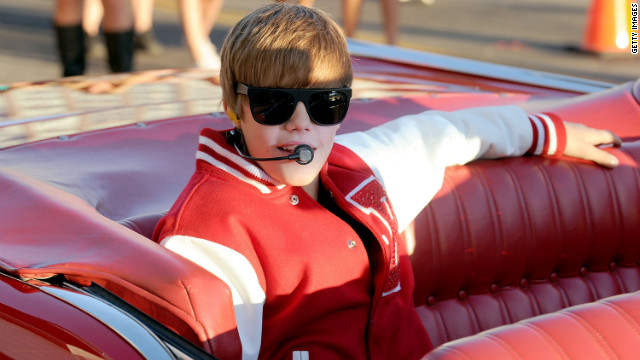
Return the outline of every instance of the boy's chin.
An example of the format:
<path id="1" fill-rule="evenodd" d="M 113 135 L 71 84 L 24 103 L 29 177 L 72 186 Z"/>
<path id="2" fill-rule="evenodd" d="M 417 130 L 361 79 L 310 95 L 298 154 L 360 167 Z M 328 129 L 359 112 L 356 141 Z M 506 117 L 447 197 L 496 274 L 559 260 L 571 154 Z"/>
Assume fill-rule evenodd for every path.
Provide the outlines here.
<path id="1" fill-rule="evenodd" d="M 307 165 L 303 165 L 293 162 L 277 169 L 269 169 L 275 171 L 270 171 L 266 169 L 269 174 L 281 182 L 289 186 L 295 186 L 300 187 L 309 185 L 317 178 L 320 170 L 316 164 L 312 163 Z"/>
<path id="2" fill-rule="evenodd" d="M 290 186 L 299 187 L 303 187 L 308 185 L 312 183 L 314 179 L 293 179 L 289 181 L 285 181 L 284 183 Z"/>

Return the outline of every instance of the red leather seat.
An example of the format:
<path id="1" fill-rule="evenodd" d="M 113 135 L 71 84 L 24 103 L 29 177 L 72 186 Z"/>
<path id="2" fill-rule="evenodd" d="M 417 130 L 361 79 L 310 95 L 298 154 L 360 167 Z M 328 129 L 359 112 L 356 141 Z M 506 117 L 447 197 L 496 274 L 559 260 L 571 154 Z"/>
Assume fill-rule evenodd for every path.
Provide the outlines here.
<path id="1" fill-rule="evenodd" d="M 524 320 L 513 325 L 500 327 L 477 335 L 452 342 L 436 349 L 422 359 L 427 360 L 503 360 L 520 359 L 524 360 L 585 359 L 637 359 L 640 353 L 640 293 L 619 295 L 595 302 L 568 308 L 555 313 Z"/>
<path id="2" fill-rule="evenodd" d="M 574 331 L 573 314 L 605 314 L 612 309 L 609 296 L 640 291 L 640 142 L 633 142 L 640 138 L 640 81 L 601 93 L 578 98 L 550 108 L 566 121 L 580 122 L 611 129 L 629 141 L 619 148 L 607 149 L 618 157 L 621 165 L 614 169 L 607 169 L 582 161 L 529 157 L 478 162 L 449 169 L 442 189 L 418 217 L 405 235 L 415 246 L 412 256 L 416 281 L 415 301 L 417 310 L 435 346 L 445 344 L 428 359 L 497 359 L 517 357 L 543 359 L 554 349 L 554 337 L 558 336 L 557 353 L 582 342 L 600 343 L 585 334 Z M 630 315 L 605 321 L 601 326 L 612 326 L 640 318 L 640 294 L 615 299 L 626 306 Z M 620 328 L 621 343 L 638 342 L 638 326 L 626 324 Z M 567 325 L 566 331 L 539 332 L 535 328 Z M 567 310 L 570 306 L 601 301 L 596 305 Z M 503 325 L 507 326 L 479 335 L 474 334 Z M 507 325 L 530 318 L 535 318 L 511 327 Z M 558 313 L 537 320 L 537 315 Z M 626 348 L 621 354 L 634 354 Z M 637 353 L 637 344 L 629 347 Z"/>
<path id="3" fill-rule="evenodd" d="M 468 166 L 449 169 L 442 191 L 414 222 L 416 246 L 412 257 L 416 280 L 415 303 L 434 345 L 440 344 L 505 324 L 618 294 L 640 290 L 640 174 L 637 165 L 640 161 L 640 142 L 613 150 L 622 161 L 618 168 L 611 170 L 589 164 L 536 158 L 522 158 L 499 161 L 484 161 Z"/>

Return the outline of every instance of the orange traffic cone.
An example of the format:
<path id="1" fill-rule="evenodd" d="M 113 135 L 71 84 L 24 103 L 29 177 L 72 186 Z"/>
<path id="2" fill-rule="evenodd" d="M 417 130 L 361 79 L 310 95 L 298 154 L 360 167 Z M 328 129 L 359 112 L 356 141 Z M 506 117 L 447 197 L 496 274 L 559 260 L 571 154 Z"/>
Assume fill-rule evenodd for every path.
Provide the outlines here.
<path id="1" fill-rule="evenodd" d="M 631 0 L 592 0 L 588 15 L 582 46 L 582 50 L 593 53 L 601 54 L 612 53 L 630 53 L 631 41 Z"/>

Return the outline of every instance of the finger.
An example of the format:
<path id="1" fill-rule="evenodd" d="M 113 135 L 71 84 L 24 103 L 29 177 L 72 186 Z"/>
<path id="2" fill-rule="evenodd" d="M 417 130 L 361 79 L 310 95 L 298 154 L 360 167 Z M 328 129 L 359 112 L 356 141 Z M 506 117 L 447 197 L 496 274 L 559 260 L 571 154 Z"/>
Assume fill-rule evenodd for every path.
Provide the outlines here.
<path id="1" fill-rule="evenodd" d="M 614 138 L 614 141 L 611 143 L 616 146 L 620 146 L 622 145 L 622 141 L 620 137 L 618 135 L 611 132 L 611 134 Z"/>
<path id="2" fill-rule="evenodd" d="M 599 130 L 597 139 L 594 143 L 594 145 L 609 145 L 620 146 L 622 142 L 620 137 L 613 133 L 613 132 L 606 130 Z"/>
<path id="3" fill-rule="evenodd" d="M 616 156 L 606 151 L 599 149 L 596 147 L 590 147 L 586 149 L 584 158 L 587 160 L 590 160 L 604 167 L 613 168 L 619 165 L 619 161 Z"/>

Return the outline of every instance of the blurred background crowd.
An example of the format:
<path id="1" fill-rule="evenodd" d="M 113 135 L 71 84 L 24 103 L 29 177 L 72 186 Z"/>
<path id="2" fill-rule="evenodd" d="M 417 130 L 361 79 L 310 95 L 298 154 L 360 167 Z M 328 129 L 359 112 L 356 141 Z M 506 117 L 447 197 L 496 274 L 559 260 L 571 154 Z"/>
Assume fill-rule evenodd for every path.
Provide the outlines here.
<path id="1" fill-rule="evenodd" d="M 218 51 L 229 28 L 242 17 L 267 0 L 92 0 L 23 0 L 0 4 L 0 84 L 51 79 L 63 76 L 168 68 L 197 68 L 214 70 L 219 67 Z M 628 48 L 602 50 L 593 38 L 604 31 L 593 24 L 609 21 L 604 17 L 609 10 L 601 7 L 618 2 L 626 10 L 632 0 L 429 0 L 299 0 L 302 5 L 319 7 L 331 13 L 343 26 L 347 36 L 366 41 L 391 44 L 404 47 L 616 83 L 620 83 L 640 77 L 640 56 L 630 54 Z M 611 23 L 604 26 L 615 28 L 625 25 Z"/>

